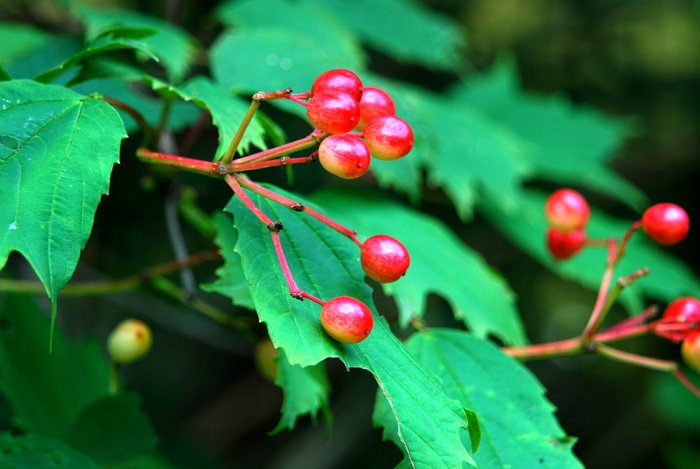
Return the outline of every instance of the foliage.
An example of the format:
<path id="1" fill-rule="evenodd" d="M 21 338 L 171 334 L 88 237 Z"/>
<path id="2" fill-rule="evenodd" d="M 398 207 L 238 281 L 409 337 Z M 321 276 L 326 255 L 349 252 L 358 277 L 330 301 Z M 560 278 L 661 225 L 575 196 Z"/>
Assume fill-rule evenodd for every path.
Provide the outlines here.
<path id="1" fill-rule="evenodd" d="M 336 367 L 366 371 L 377 382 L 372 422 L 401 452 L 388 463 L 404 467 L 581 467 L 572 439 L 561 427 L 538 379 L 499 346 L 525 346 L 529 342 L 513 289 L 482 252 L 459 237 L 463 227 L 483 224 L 552 272 L 596 290 L 605 260 L 603 250 L 590 249 L 567 264 L 551 261 L 544 247 L 544 188 L 569 184 L 625 207 L 632 219 L 620 219 L 594 210 L 589 233 L 596 238 L 621 235 L 648 202 L 644 194 L 610 167 L 615 151 L 638 129 L 632 120 L 616 118 L 557 96 L 544 97 L 523 91 L 514 62 L 505 58 L 480 74 L 470 72 L 458 23 L 412 0 L 355 1 L 271 0 L 261 1 L 223 1 L 211 13 L 217 27 L 206 24 L 204 11 L 186 26 L 161 19 L 162 12 L 87 7 L 78 2 L 51 2 L 53 15 L 36 14 L 35 25 L 23 23 L 9 11 L 0 26 L 0 88 L 2 126 L 0 141 L 0 390 L 11 415 L 0 434 L 0 453 L 10 467 L 48 467 L 53 460 L 70 467 L 182 467 L 166 426 L 157 424 L 158 405 L 143 403 L 137 379 L 115 387 L 119 371 L 96 342 L 124 311 L 89 319 L 91 303 L 75 305 L 77 312 L 67 312 L 60 292 L 86 297 L 99 292 L 104 302 L 141 286 L 153 302 L 174 301 L 185 306 L 182 318 L 144 311 L 137 314 L 161 320 L 154 334 L 156 369 L 175 367 L 165 346 L 158 351 L 158 334 L 175 334 L 174 344 L 202 331 L 206 346 L 219 346 L 222 333 L 227 346 L 250 354 L 255 342 L 268 336 L 279 351 L 276 383 L 285 395 L 275 433 L 294 430 L 307 414 L 331 426 Z M 260 171 L 263 187 L 355 230 L 360 241 L 380 232 L 401 239 L 411 254 L 411 269 L 399 282 L 381 285 L 365 280 L 356 244 L 324 221 L 247 190 L 249 197 L 264 214 L 285 227 L 278 235 L 299 288 L 318 298 L 352 295 L 371 307 L 376 326 L 368 339 L 356 345 L 340 345 L 323 332 L 318 304 L 293 298 L 269 231 L 240 196 L 226 195 L 224 182 L 151 164 L 135 149 L 143 143 L 159 152 L 186 154 L 217 168 L 248 111 L 249 96 L 260 90 L 308 91 L 317 74 L 332 68 L 351 68 L 365 82 L 388 90 L 417 138 L 411 154 L 395 162 L 372 161 L 369 177 L 342 185 L 311 165 L 288 166 L 284 174 Z M 700 282 L 684 262 L 645 240 L 634 239 L 618 269 L 624 274 L 648 265 L 655 279 L 642 279 L 621 300 L 631 314 L 641 311 L 648 300 L 667 302 L 683 294 L 700 296 Z M 311 130 L 300 107 L 286 100 L 270 100 L 254 115 L 238 147 L 241 155 L 275 147 Z M 449 78 L 443 88 L 387 73 L 380 61 Z M 39 285 L 26 278 L 25 260 L 50 300 L 50 321 L 30 293 Z M 190 265 L 213 259 L 220 264 L 197 273 L 199 285 L 191 288 Z M 153 228 L 154 206 L 166 204 L 165 226 Z M 112 205 L 127 208 L 114 223 L 99 214 Z M 220 255 L 187 256 L 188 246 L 219 251 Z M 443 298 L 452 316 L 440 315 L 433 296 Z M 99 270 L 92 285 L 79 282 L 90 269 Z M 177 400 L 197 394 L 190 383 Z M 182 268 L 180 284 L 165 275 Z M 103 277 L 142 273 L 110 281 Z M 165 241 L 169 235 L 177 261 Z"/>

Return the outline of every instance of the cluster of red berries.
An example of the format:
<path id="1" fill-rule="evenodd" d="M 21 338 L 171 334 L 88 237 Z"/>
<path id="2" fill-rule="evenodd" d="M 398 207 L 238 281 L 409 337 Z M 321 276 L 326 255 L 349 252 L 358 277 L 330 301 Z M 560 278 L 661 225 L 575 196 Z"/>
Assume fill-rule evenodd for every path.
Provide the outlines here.
<path id="1" fill-rule="evenodd" d="M 591 213 L 588 204 L 582 195 L 572 189 L 564 188 L 553 192 L 545 203 L 545 215 L 550 226 L 546 238 L 548 250 L 553 257 L 560 260 L 570 258 L 581 250 L 588 241 L 585 228 Z M 700 301 L 692 297 L 682 297 L 670 303 L 665 310 L 663 316 L 653 323 L 653 329 L 656 334 L 677 343 L 682 342 L 681 354 L 685 362 L 691 367 L 700 372 Z M 685 210 L 679 206 L 671 203 L 659 203 L 648 208 L 643 214 L 640 220 L 632 224 L 629 234 L 640 228 L 654 241 L 663 245 L 677 244 L 687 236 L 689 229 L 689 218 Z"/>
<path id="2" fill-rule="evenodd" d="M 342 178 L 351 179 L 359 177 L 367 171 L 372 157 L 383 160 L 395 160 L 408 154 L 413 146 L 413 133 L 409 124 L 395 115 L 395 104 L 390 95 L 380 88 L 365 86 L 356 74 L 347 69 L 334 69 L 322 73 L 315 79 L 308 97 L 307 116 L 311 124 L 318 130 L 327 134 L 320 143 L 318 151 L 318 160 L 327 171 Z M 369 335 L 373 327 L 373 318 L 368 306 L 356 299 L 348 296 L 340 296 L 323 303 L 321 318 L 323 328 L 332 337 L 342 343 L 358 343 Z M 387 235 L 376 235 L 362 243 L 360 259 L 363 270 L 369 278 L 381 283 L 394 282 L 404 275 L 410 264 L 410 254 L 399 241 Z"/>
<path id="3" fill-rule="evenodd" d="M 413 133 L 411 127 L 402 119 L 395 115 L 395 105 L 390 95 L 382 89 L 374 87 L 364 87 L 359 77 L 351 71 L 344 69 L 333 69 L 320 74 L 313 83 L 307 108 L 307 117 L 315 128 L 330 135 L 324 138 L 319 147 L 318 156 L 319 162 L 329 172 L 344 179 L 352 179 L 363 175 L 370 166 L 371 156 L 383 160 L 394 160 L 402 157 L 409 153 L 413 146 Z"/>
<path id="4" fill-rule="evenodd" d="M 578 253 L 586 244 L 588 240 L 585 228 L 590 216 L 590 210 L 587 202 L 581 194 L 569 188 L 564 188 L 551 193 L 545 204 L 545 216 L 550 226 L 547 232 L 546 239 L 547 247 L 551 255 L 556 259 L 562 260 L 567 259 Z M 641 227 L 648 236 L 657 243 L 665 245 L 677 244 L 685 238 L 689 230 L 689 217 L 683 208 L 671 203 L 659 203 L 648 208 L 644 213 L 640 221 L 633 224 L 633 229 Z"/>
<path id="5" fill-rule="evenodd" d="M 545 204 L 545 215 L 550 226 L 547 232 L 547 247 L 554 258 L 562 260 L 569 258 L 581 250 L 587 239 L 585 228 L 590 216 L 590 210 L 587 202 L 583 196 L 572 189 L 564 188 L 556 191 L 550 195 Z"/>

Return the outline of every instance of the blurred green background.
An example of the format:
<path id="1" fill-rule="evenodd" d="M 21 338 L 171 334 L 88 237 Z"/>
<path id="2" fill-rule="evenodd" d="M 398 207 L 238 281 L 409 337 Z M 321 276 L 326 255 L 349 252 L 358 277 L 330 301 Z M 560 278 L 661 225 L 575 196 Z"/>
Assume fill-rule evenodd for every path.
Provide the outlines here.
<path id="1" fill-rule="evenodd" d="M 422 0 L 425 5 L 458 21 L 468 44 L 465 53 L 474 73 L 488 69 L 501 58 L 515 59 L 524 88 L 533 93 L 556 94 L 614 115 L 635 118 L 637 133 L 620 150 L 612 166 L 647 195 L 652 202 L 672 201 L 685 207 L 692 217 L 700 212 L 700 1 L 454 0 Z M 269 437 L 279 418 L 281 391 L 260 376 L 252 359 L 255 348 L 238 333 L 226 331 L 167 299 L 145 294 L 125 294 L 103 299 L 61 299 L 60 326 L 74 336 L 106 336 L 113 325 L 124 316 L 144 316 L 154 327 L 155 343 L 151 357 L 125 369 L 126 386 L 142 394 L 144 406 L 162 440 L 161 446 L 177 467 L 210 468 L 391 468 L 400 458 L 399 450 L 381 440 L 381 432 L 370 426 L 375 383 L 369 375 L 330 364 L 333 391 L 331 406 L 336 420 L 330 429 L 303 418 L 296 430 Z M 692 468 L 700 464 L 700 403 L 681 387 L 656 373 L 593 357 L 576 357 L 529 364 L 547 390 L 564 430 L 578 438 L 575 454 L 590 468 Z M 532 343 L 570 337 L 582 331 L 596 294 L 558 277 L 512 245 L 479 216 L 467 224 L 461 223 L 443 194 L 428 188 L 420 208 L 442 219 L 509 281 L 519 298 L 518 305 Z M 145 197 L 142 190 L 114 192 L 99 208 L 93 234 L 84 254 L 84 264 L 112 276 L 127 275 L 172 257 L 162 210 L 172 186 L 158 179 Z M 199 31 L 201 43 L 209 45 L 218 32 L 207 14 L 217 6 L 217 1 L 158 1 L 132 7 L 158 16 L 165 11 L 192 31 Z M 452 75 L 394 62 L 371 48 L 369 69 L 439 91 L 455 81 Z M 182 175 L 178 182 L 197 188 L 200 204 L 214 212 L 230 195 L 227 189 L 196 176 Z M 141 187 L 153 181 L 141 163 L 125 158 L 113 173 L 113 187 Z M 670 359 L 678 358 L 678 347 L 651 337 L 630 342 L 628 350 Z M 698 272 L 700 230 L 691 228 L 689 239 L 669 250 Z M 310 191 L 329 180 L 321 172 L 297 171 L 294 190 Z M 271 109 L 265 109 L 293 138 L 308 130 L 300 120 Z M 430 298 L 431 323 L 451 323 L 448 304 L 436 296 Z M 591 203 L 615 215 L 634 217 L 628 207 L 588 193 Z M 211 247 L 191 227 L 183 227 L 191 252 Z M 194 269 L 199 282 L 214 280 L 211 264 Z M 391 317 L 392 300 L 377 296 L 386 315 Z M 251 313 L 244 312 L 257 334 L 265 334 Z M 229 301 L 211 296 L 206 299 L 228 309 Z M 22 4 L 28 15 L 44 2 Z M 269 175 L 271 182 L 286 184 L 285 176 Z M 83 265 L 75 276 L 95 277 Z M 9 415 L 0 402 L 0 419 Z M 212 153 L 213 146 L 197 150 Z M 142 251 L 144 241 L 152 248 Z"/>

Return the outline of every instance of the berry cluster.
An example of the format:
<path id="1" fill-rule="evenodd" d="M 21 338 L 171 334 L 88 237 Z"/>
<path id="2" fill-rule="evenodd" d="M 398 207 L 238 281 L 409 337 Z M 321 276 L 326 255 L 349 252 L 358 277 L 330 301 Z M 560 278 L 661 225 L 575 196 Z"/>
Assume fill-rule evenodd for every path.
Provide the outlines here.
<path id="1" fill-rule="evenodd" d="M 679 244 L 687 235 L 689 230 L 689 217 L 683 208 L 671 203 L 659 203 L 648 208 L 639 220 L 633 223 L 625 234 L 619 246 L 614 238 L 607 240 L 591 240 L 586 236 L 585 228 L 590 216 L 590 209 L 584 197 L 572 189 L 564 188 L 553 192 L 545 203 L 545 215 L 549 225 L 546 237 L 548 251 L 553 257 L 560 260 L 570 258 L 587 245 L 608 246 L 608 265 L 605 278 L 599 294 L 601 298 L 583 335 L 583 339 L 589 346 L 595 339 L 609 341 L 618 339 L 644 332 L 650 332 L 677 343 L 682 343 L 681 356 L 690 367 L 700 372 L 700 301 L 692 297 L 681 297 L 669 304 L 660 319 L 646 322 L 654 312 L 654 308 L 628 319 L 596 336 L 597 331 L 610 304 L 607 288 L 613 268 L 624 254 L 626 246 L 634 232 L 640 228 L 654 241 L 663 245 Z M 672 364 L 667 364 L 651 359 L 620 353 L 604 345 L 596 344 L 596 350 L 618 359 L 624 359 L 660 369 L 674 370 L 683 383 L 699 395 L 700 391 L 693 387 Z M 618 282 L 614 295 L 638 278 L 648 273 L 648 269 L 641 269 Z"/>
<path id="2" fill-rule="evenodd" d="M 588 203 L 581 194 L 570 188 L 563 188 L 551 193 L 545 204 L 545 215 L 549 224 L 549 228 L 546 235 L 546 242 L 548 250 L 554 259 L 563 260 L 572 257 L 588 244 L 599 244 L 604 245 L 604 241 L 600 242 L 588 239 L 585 228 L 590 216 L 590 209 Z M 641 227 L 646 234 L 657 243 L 664 245 L 670 245 L 677 244 L 685 238 L 689 230 L 689 217 L 683 208 L 671 203 L 659 203 L 648 208 L 644 213 L 641 219 L 633 224 L 626 238 L 630 237 L 632 232 Z"/>
<path id="3" fill-rule="evenodd" d="M 582 249 L 587 239 L 585 228 L 590 215 L 590 210 L 587 202 L 581 194 L 569 188 L 564 188 L 556 191 L 550 195 L 545 204 L 545 215 L 550 226 L 546 234 L 547 247 L 554 258 L 562 260 L 572 257 Z"/>
<path id="4" fill-rule="evenodd" d="M 184 169 L 224 178 L 235 194 L 269 230 L 277 256 L 292 297 L 302 300 L 309 299 L 321 305 L 321 324 L 329 335 L 340 342 L 350 344 L 362 341 L 371 333 L 374 319 L 368 306 L 353 297 L 340 296 L 327 301 L 317 298 L 298 287 L 286 260 L 279 233 L 284 228 L 280 222 L 271 219 L 255 205 L 246 190 L 285 206 L 294 211 L 306 213 L 347 237 L 360 247 L 361 266 L 368 277 L 380 283 L 394 282 L 406 273 L 410 263 L 408 251 L 398 240 L 386 235 L 376 235 L 360 243 L 355 232 L 305 205 L 280 195 L 252 181 L 241 173 L 249 171 L 318 161 L 330 173 L 348 179 L 360 177 L 367 171 L 372 157 L 384 160 L 395 160 L 408 154 L 413 147 L 413 133 L 409 124 L 395 115 L 395 105 L 390 95 L 380 88 L 364 86 L 356 74 L 346 69 L 334 69 L 322 73 L 315 79 L 309 92 L 293 93 L 291 88 L 268 93 L 259 92 L 254 95 L 251 105 L 221 162 L 211 162 L 139 149 L 137 155 L 144 161 L 175 166 Z M 307 117 L 315 129 L 306 137 L 280 146 L 241 157 L 233 158 L 243 135 L 255 112 L 263 101 L 287 99 L 306 107 Z M 318 146 L 308 157 L 290 157 L 286 155 Z"/>
<path id="5" fill-rule="evenodd" d="M 358 76 L 349 70 L 335 69 L 320 74 L 314 82 L 310 93 L 296 96 L 297 99 L 309 96 L 307 107 L 307 117 L 315 129 L 332 135 L 325 138 L 319 147 L 318 158 L 324 169 L 337 176 L 348 179 L 357 178 L 366 172 L 370 163 L 370 155 L 383 160 L 394 160 L 402 157 L 409 153 L 413 145 L 413 134 L 410 126 L 403 120 L 395 115 L 395 105 L 390 95 L 377 87 L 364 87 Z"/>

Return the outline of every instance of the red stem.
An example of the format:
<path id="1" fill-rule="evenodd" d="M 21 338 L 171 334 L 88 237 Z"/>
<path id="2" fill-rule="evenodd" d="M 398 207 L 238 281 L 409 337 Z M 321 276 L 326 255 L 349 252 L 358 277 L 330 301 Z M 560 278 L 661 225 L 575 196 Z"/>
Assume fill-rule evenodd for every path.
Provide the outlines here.
<path id="1" fill-rule="evenodd" d="M 327 134 L 315 131 L 305 137 L 274 148 L 258 152 L 235 160 L 235 164 L 242 164 L 268 160 L 313 147 L 317 145 Z"/>
<path id="2" fill-rule="evenodd" d="M 242 186 L 263 197 L 267 198 L 292 210 L 296 211 L 303 212 L 325 224 L 336 231 L 347 237 L 360 247 L 363 245 L 356 236 L 357 232 L 338 223 L 306 205 L 280 195 L 238 174 L 235 174 L 231 176 Z"/>
<path id="3" fill-rule="evenodd" d="M 616 240 L 612 237 L 608 242 L 608 253 L 606 266 L 592 314 L 582 336 L 586 340 L 590 340 L 597 332 L 609 308 L 605 308 L 607 296 L 610 286 L 616 261 Z"/>
<path id="4" fill-rule="evenodd" d="M 292 158 L 284 156 L 278 159 L 263 161 L 257 161 L 249 163 L 240 164 L 235 159 L 232 164 L 228 166 L 228 173 L 234 173 L 263 169 L 273 167 L 284 167 L 289 165 L 309 163 L 315 162 L 317 159 L 310 157 L 300 157 Z"/>
<path id="5" fill-rule="evenodd" d="M 323 306 L 325 302 L 318 298 L 299 288 L 296 283 L 289 267 L 281 242 L 279 231 L 283 228 L 281 223 L 275 222 L 269 217 L 258 207 L 255 204 L 246 193 L 243 188 L 238 182 L 238 179 L 242 179 L 240 175 L 228 175 L 224 178 L 234 192 L 246 206 L 269 230 L 275 250 L 276 255 L 292 297 L 300 300 L 305 298 L 315 302 Z"/>
<path id="6" fill-rule="evenodd" d="M 175 155 L 151 151 L 145 148 L 139 148 L 136 153 L 138 158 L 145 162 L 154 163 L 178 167 L 187 170 L 212 175 L 221 175 L 222 169 L 226 172 L 226 167 L 217 162 L 212 162 Z"/>
<path id="7" fill-rule="evenodd" d="M 679 381 L 689 390 L 698 397 L 700 398 L 700 390 L 678 369 L 674 369 L 674 374 Z"/>

